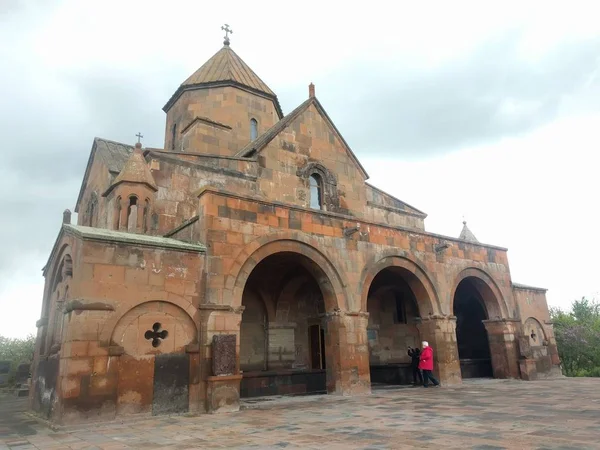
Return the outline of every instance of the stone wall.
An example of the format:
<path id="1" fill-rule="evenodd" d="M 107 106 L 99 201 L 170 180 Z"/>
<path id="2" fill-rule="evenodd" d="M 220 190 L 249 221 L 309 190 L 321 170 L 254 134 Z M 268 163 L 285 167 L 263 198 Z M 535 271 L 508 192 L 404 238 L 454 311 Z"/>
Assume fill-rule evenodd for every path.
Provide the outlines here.
<path id="1" fill-rule="evenodd" d="M 545 293 L 545 289 L 536 288 L 519 285 L 514 285 L 513 290 L 516 303 L 518 307 L 523 333 L 520 342 L 521 370 L 525 379 L 531 379 L 561 376 L 560 360 L 549 312 Z"/>
<path id="2" fill-rule="evenodd" d="M 230 156 L 234 155 L 250 142 L 250 120 L 254 118 L 258 123 L 258 131 L 259 135 L 263 133 L 277 122 L 279 118 L 273 100 L 233 87 L 213 87 L 184 92 L 167 112 L 165 135 L 165 150 L 181 151 Z M 173 144 L 173 128 L 176 124 L 175 141 Z M 197 118 L 208 119 L 201 121 L 194 120 Z"/>

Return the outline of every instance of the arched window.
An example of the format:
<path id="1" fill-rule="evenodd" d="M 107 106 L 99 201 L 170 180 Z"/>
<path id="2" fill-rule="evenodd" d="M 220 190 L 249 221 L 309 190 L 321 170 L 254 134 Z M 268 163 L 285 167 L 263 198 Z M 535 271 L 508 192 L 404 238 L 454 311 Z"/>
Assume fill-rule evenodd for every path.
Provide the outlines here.
<path id="1" fill-rule="evenodd" d="M 323 209 L 322 192 L 322 181 L 321 177 L 317 174 L 313 174 L 309 176 L 310 194 L 310 207 L 314 209 Z"/>
<path id="2" fill-rule="evenodd" d="M 126 227 L 128 231 L 133 231 L 135 232 L 137 224 L 137 208 L 138 210 L 137 201 L 137 197 L 133 196 L 129 196 L 129 204 L 127 212 L 127 220 Z"/>
<path id="3" fill-rule="evenodd" d="M 93 192 L 89 201 L 87 215 L 88 215 L 87 222 L 88 226 L 92 227 L 96 226 L 96 217 L 98 205 L 98 201 L 97 194 Z"/>
<path id="4" fill-rule="evenodd" d="M 258 123 L 253 117 L 250 121 L 251 140 L 253 141 L 254 140 L 258 137 Z"/>
<path id="5" fill-rule="evenodd" d="M 119 230 L 120 229 L 121 215 L 121 198 L 120 196 L 116 198 L 115 213 L 114 223 L 115 225 L 115 230 Z"/>
<path id="6" fill-rule="evenodd" d="M 143 213 L 143 221 L 142 228 L 144 233 L 148 231 L 148 223 L 150 211 L 150 203 L 149 199 L 146 199 L 145 201 Z"/>

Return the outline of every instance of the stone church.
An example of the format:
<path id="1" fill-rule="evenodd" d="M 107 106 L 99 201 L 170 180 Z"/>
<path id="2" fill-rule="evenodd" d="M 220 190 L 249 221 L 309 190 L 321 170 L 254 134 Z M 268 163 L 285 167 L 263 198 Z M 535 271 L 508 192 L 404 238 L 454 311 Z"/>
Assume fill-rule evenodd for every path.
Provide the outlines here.
<path id="1" fill-rule="evenodd" d="M 95 137 L 75 207 L 77 224 L 72 223 L 70 210 L 65 211 L 62 224 L 44 271 L 45 285 L 32 374 L 31 409 L 58 424 L 100 420 L 135 414 L 209 413 L 238 410 L 241 397 L 319 393 L 346 395 L 369 394 L 374 384 L 408 384 L 412 381 L 407 348 L 427 339 L 435 352 L 435 373 L 446 386 L 470 377 L 520 378 L 528 380 L 560 374 L 560 365 L 544 289 L 515 284 L 511 279 L 506 248 L 480 243 L 465 225 L 458 239 L 425 231 L 425 213 L 368 183 L 368 174 L 316 96 L 312 83 L 306 100 L 285 116 L 276 95 L 231 48 L 227 36 L 221 49 L 177 88 L 163 108 L 166 115 L 164 148 L 145 148 Z"/>

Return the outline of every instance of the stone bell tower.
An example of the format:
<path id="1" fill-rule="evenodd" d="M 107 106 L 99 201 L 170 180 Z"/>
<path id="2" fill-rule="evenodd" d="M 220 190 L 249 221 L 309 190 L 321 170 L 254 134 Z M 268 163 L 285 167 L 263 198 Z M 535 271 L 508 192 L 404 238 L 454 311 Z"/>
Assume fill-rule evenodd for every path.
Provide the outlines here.
<path id="1" fill-rule="evenodd" d="M 233 156 L 246 145 L 281 119 L 283 115 L 276 95 L 236 53 L 231 49 L 229 36 L 232 32 L 226 24 L 222 29 L 226 32 L 223 47 L 185 81 L 179 87 L 163 108 L 166 113 L 165 150 L 177 152 L 210 154 L 225 156 Z"/>

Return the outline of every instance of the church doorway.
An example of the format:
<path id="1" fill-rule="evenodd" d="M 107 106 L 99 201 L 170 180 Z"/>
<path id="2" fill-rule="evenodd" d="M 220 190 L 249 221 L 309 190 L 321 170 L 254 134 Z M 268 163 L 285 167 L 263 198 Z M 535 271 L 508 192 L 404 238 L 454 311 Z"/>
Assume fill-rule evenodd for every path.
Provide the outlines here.
<path id="1" fill-rule="evenodd" d="M 367 309 L 369 313 L 367 332 L 371 381 L 373 385 L 382 384 L 409 384 L 413 382 L 411 359 L 408 355 L 408 347 L 420 348 L 421 342 L 417 322 L 420 316 L 416 297 L 409 283 L 416 281 L 416 277 L 406 269 L 401 267 L 387 267 L 380 271 L 374 278 L 369 289 L 367 300 Z"/>
<path id="2" fill-rule="evenodd" d="M 468 277 L 460 282 L 455 292 L 453 304 L 454 314 L 457 318 L 456 327 L 457 344 L 461 370 L 462 379 L 469 378 L 493 377 L 491 356 L 487 332 L 483 321 L 489 318 L 488 312 L 485 303 L 472 278 Z"/>
<path id="3" fill-rule="evenodd" d="M 306 256 L 290 252 L 283 252 L 266 257 L 252 271 L 245 285 L 242 298 L 243 311 L 240 332 L 240 368 L 242 372 L 241 397 L 250 397 L 273 395 L 326 393 L 326 374 L 327 352 L 326 348 L 327 330 L 325 319 L 325 305 L 318 279 L 326 275 Z"/>

